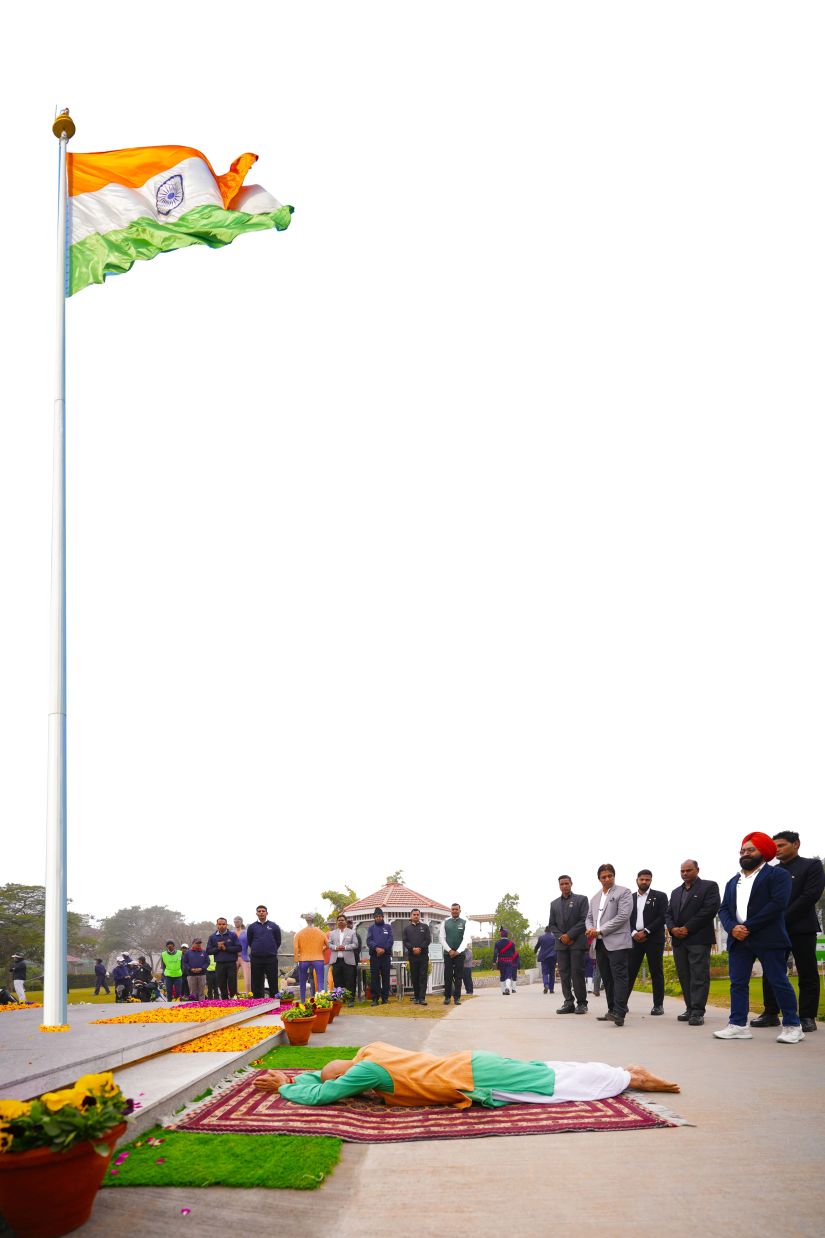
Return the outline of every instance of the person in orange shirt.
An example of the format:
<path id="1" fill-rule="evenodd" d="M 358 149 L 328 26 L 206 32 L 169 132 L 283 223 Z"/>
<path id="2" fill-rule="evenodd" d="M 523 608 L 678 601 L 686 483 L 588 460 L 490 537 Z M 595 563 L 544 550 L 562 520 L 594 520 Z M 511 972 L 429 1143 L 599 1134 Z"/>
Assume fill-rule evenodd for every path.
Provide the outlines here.
<path id="1" fill-rule="evenodd" d="M 327 943 L 327 935 L 325 931 L 315 926 L 313 913 L 302 916 L 308 922 L 306 927 L 298 932 L 294 939 L 294 956 L 297 967 L 301 1001 L 305 1001 L 308 973 L 314 969 L 315 988 L 316 992 L 324 988 L 324 954 Z"/>

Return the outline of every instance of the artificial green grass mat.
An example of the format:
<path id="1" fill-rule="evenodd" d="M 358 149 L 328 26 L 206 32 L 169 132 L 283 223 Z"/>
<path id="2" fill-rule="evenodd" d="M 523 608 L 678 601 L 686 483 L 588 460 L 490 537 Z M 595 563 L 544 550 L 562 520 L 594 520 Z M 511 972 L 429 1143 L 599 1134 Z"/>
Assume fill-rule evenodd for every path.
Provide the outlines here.
<path id="1" fill-rule="evenodd" d="M 339 1059 L 348 1060 L 353 1058 L 360 1049 L 355 1046 L 284 1046 L 271 1049 L 251 1065 L 257 1068 L 280 1069 L 302 1068 L 319 1069 L 332 1060 Z"/>
<path id="2" fill-rule="evenodd" d="M 247 1188 L 258 1187 L 274 1189 L 285 1188 L 308 1190 L 316 1189 L 339 1161 L 342 1141 L 336 1138 L 320 1136 L 252 1135 L 170 1131 L 158 1126 L 118 1150 L 117 1157 L 126 1151 L 129 1155 L 117 1165 L 113 1162 L 103 1181 L 103 1187 L 173 1186 L 198 1188 L 216 1186 Z M 149 1138 L 162 1139 L 162 1143 L 149 1146 L 146 1142 Z M 112 1176 L 112 1167 L 119 1171 Z"/>

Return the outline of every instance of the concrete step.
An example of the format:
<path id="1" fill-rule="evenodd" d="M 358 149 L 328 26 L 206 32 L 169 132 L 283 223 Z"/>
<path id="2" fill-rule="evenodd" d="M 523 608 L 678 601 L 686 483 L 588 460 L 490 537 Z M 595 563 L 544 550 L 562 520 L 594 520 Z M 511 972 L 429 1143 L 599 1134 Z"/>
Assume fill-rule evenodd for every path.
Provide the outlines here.
<path id="1" fill-rule="evenodd" d="M 111 1070 L 116 1071 L 146 1058 L 156 1057 L 176 1045 L 189 1041 L 210 1031 L 256 1020 L 277 1009 L 279 1002 L 273 1000 L 269 1005 L 232 1009 L 222 1018 L 199 1023 L 177 1023 L 97 1025 L 95 1020 L 138 1011 L 138 1007 L 106 1003 L 69 1007 L 70 1031 L 58 1033 L 43 1033 L 39 1030 L 42 1014 L 40 1008 L 0 1015 L 0 1095 L 10 1098 L 27 1099 L 71 1084 L 82 1074 Z M 143 1010 L 161 1009 L 160 1004 L 149 1004 Z"/>

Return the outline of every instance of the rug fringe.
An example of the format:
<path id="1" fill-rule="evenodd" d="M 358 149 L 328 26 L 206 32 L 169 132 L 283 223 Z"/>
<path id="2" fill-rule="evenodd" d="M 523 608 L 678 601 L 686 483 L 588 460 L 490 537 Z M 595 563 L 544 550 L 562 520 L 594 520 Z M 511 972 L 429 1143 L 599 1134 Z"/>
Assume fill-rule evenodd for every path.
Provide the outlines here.
<path id="1" fill-rule="evenodd" d="M 647 1109 L 653 1114 L 677 1126 L 695 1127 L 696 1124 L 675 1113 L 671 1108 L 660 1101 L 651 1100 L 648 1093 L 640 1093 L 628 1088 L 625 1094 L 642 1107 Z"/>
<path id="2" fill-rule="evenodd" d="M 223 1092 L 232 1089 L 245 1080 L 246 1076 L 257 1073 L 260 1068 L 249 1065 L 238 1069 L 230 1076 L 212 1086 L 209 1095 L 196 1102 L 187 1102 L 182 1109 L 178 1109 L 171 1114 L 159 1119 L 159 1124 L 166 1129 L 173 1130 L 177 1129 L 180 1123 L 196 1115 L 201 1109 L 210 1104 Z"/>

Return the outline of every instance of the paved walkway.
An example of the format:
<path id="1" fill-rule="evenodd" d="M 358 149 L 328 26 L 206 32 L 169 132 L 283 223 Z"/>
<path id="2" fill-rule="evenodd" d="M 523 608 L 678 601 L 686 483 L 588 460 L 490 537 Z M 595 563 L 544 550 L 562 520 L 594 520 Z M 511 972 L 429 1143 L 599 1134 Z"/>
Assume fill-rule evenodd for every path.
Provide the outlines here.
<path id="1" fill-rule="evenodd" d="M 525 1057 L 640 1062 L 682 1083 L 682 1094 L 671 1099 L 675 1109 L 696 1126 L 663 1130 L 467 1140 L 381 1146 L 344 1145 L 341 1163 L 324 1186 L 315 1192 L 236 1190 L 121 1189 L 101 1192 L 92 1221 L 79 1232 L 85 1238 L 150 1238 L 180 1225 L 180 1207 L 193 1209 L 186 1223 L 201 1238 L 233 1232 L 254 1238 L 308 1225 L 332 1238 L 385 1238 L 389 1229 L 403 1227 L 425 1236 L 449 1232 L 452 1238 L 500 1238 L 503 1229 L 515 1235 L 545 1235 L 565 1225 L 578 1234 L 603 1233 L 606 1225 L 638 1236 L 697 1233 L 709 1238 L 780 1232 L 800 1238 L 821 1234 L 823 1210 L 820 1131 L 825 1071 L 825 1027 L 798 1046 L 778 1045 L 770 1029 L 748 1042 L 718 1042 L 710 1034 L 726 1022 L 725 1012 L 711 1009 L 704 1029 L 675 1022 L 682 1003 L 668 998 L 665 1018 L 651 1018 L 648 996 L 636 994 L 624 1029 L 597 1022 L 605 999 L 594 999 L 588 1017 L 556 1016 L 559 999 L 533 985 L 508 998 L 486 989 L 438 1022 L 405 1023 L 403 1039 L 397 1020 L 341 1019 L 340 1032 L 350 1043 L 392 1037 L 440 1053 L 470 1047 Z"/>

